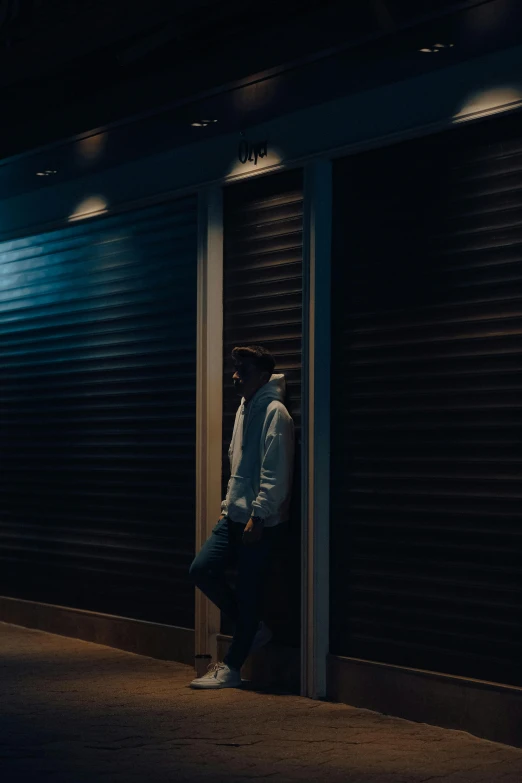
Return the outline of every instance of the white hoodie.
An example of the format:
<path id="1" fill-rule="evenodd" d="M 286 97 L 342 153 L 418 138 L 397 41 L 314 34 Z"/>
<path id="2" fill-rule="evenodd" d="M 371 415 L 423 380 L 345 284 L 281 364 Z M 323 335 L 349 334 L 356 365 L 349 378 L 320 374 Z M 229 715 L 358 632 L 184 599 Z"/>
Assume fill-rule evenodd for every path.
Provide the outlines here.
<path id="1" fill-rule="evenodd" d="M 226 497 L 221 506 L 222 512 L 228 515 L 233 521 L 246 524 L 252 515 L 263 519 L 265 527 L 273 527 L 288 520 L 293 473 L 294 451 L 294 423 L 283 402 L 287 385 L 283 374 L 274 374 L 268 383 L 261 387 L 247 404 L 244 397 L 236 414 L 232 438 L 228 454 L 230 462 L 231 474 Z"/>

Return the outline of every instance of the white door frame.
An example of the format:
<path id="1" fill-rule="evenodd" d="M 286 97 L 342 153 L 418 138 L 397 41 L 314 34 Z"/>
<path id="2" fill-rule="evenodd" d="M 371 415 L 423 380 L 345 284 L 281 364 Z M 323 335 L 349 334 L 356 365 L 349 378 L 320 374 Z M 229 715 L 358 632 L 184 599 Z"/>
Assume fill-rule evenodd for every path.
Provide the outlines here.
<path id="1" fill-rule="evenodd" d="M 196 484 L 196 534 L 195 549 L 197 554 L 219 519 L 221 501 L 223 370 L 223 205 L 222 188 L 214 187 L 200 191 L 198 206 L 197 371 Z M 220 630 L 220 611 L 196 588 L 195 593 L 195 655 L 210 654 L 213 661 L 217 661 L 217 636 Z"/>
<path id="2" fill-rule="evenodd" d="M 316 699 L 326 698 L 326 667 L 329 648 L 329 549 L 330 415 L 330 353 L 331 267 L 332 179 L 332 164 L 330 160 L 316 159 L 306 165 L 304 171 L 303 282 L 303 343 L 302 394 L 303 426 L 302 449 L 301 640 L 301 695 Z"/>

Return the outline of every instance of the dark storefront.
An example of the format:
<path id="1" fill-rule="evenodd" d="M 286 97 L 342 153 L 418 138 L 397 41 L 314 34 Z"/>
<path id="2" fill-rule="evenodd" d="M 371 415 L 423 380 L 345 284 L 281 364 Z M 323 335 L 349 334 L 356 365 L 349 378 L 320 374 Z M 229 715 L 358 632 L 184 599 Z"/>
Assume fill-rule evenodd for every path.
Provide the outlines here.
<path id="1" fill-rule="evenodd" d="M 522 568 L 521 438 L 522 360 L 522 115 L 518 114 L 385 148 L 338 161 L 334 168 L 331 534 L 331 653 L 521 686 Z"/>
<path id="2" fill-rule="evenodd" d="M 213 3 L 161 12 L 145 30 L 134 13 L 114 43 L 86 39 L 90 49 L 59 59 L 38 84 L 24 80 L 22 50 L 10 49 L 9 106 L 31 113 L 7 112 L 0 180 L 0 619 L 189 664 L 223 660 L 232 627 L 189 581 L 189 565 L 216 523 L 229 476 L 228 448 L 239 400 L 232 386 L 231 350 L 238 344 L 260 343 L 270 349 L 287 381 L 287 405 L 297 426 L 292 516 L 266 579 L 264 618 L 275 639 L 247 662 L 245 676 L 263 685 L 476 733 L 498 741 L 522 744 L 522 556 L 521 520 L 522 48 L 514 3 L 476 0 L 447 14 L 449 3 L 344 4 L 307 2 L 308 17 L 295 2 L 277 20 L 263 19 L 264 37 L 245 15 L 230 27 L 237 8 Z M 70 102 L 81 71 L 84 86 Z"/>
<path id="3" fill-rule="evenodd" d="M 0 322 L 2 331 L 1 362 L 1 559 L 0 594 L 194 628 L 194 597 L 187 573 L 194 552 L 196 331 L 196 198 L 189 197 L 151 208 L 70 224 L 64 228 L 4 242 L 0 247 L 2 281 Z"/>

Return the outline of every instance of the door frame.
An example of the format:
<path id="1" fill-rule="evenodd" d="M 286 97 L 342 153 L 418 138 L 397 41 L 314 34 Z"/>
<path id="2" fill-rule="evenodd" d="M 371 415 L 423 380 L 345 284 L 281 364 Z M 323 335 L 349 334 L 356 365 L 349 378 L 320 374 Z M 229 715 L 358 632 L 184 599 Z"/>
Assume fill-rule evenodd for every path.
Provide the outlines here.
<path id="1" fill-rule="evenodd" d="M 210 534 L 219 517 L 221 502 L 223 367 L 222 362 L 223 328 L 223 196 L 221 187 L 214 187 L 198 192 L 198 253 L 197 286 L 198 303 L 197 330 L 197 388 L 196 401 L 197 415 L 196 438 L 196 497 L 195 548 L 197 553 Z M 195 655 L 211 655 L 213 660 L 217 660 L 217 637 L 220 631 L 220 610 L 199 590 L 195 588 Z"/>

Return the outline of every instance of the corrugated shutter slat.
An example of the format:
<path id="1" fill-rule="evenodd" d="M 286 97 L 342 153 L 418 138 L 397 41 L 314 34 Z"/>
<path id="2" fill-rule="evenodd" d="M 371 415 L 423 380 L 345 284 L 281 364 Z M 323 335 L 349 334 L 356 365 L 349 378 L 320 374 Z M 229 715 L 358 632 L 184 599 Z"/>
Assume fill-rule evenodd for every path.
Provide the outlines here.
<path id="1" fill-rule="evenodd" d="M 187 573 L 194 551 L 196 341 L 196 199 L 191 197 L 161 205 L 70 226 L 57 230 L 0 244 L 0 360 L 2 367 L 0 394 L 2 462 L 0 531 L 1 589 L 3 594 L 192 627 L 194 620 L 193 590 Z"/>
<path id="2" fill-rule="evenodd" d="M 267 614 L 265 618 L 274 630 L 277 638 L 285 644 L 299 645 L 299 583 L 300 477 L 299 473 L 301 414 L 302 270 L 302 220 L 303 214 L 302 171 L 297 171 L 264 178 L 229 188 L 225 195 L 224 333 L 223 493 L 225 497 L 229 474 L 228 449 L 239 399 L 232 383 L 233 369 L 230 354 L 235 345 L 261 344 L 272 352 L 277 362 L 276 371 L 284 373 L 287 381 L 287 405 L 296 426 L 296 466 L 290 527 L 292 533 L 291 538 L 283 543 L 283 550 L 276 554 L 272 571 L 267 580 L 266 595 Z M 231 632 L 231 627 L 224 618 L 223 632 Z"/>
<path id="3" fill-rule="evenodd" d="M 333 300 L 332 557 L 332 652 L 518 685 L 522 684 L 522 490 L 522 216 L 521 116 L 515 116 L 365 154 L 337 163 L 335 181 Z"/>

